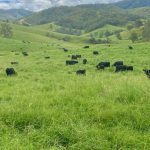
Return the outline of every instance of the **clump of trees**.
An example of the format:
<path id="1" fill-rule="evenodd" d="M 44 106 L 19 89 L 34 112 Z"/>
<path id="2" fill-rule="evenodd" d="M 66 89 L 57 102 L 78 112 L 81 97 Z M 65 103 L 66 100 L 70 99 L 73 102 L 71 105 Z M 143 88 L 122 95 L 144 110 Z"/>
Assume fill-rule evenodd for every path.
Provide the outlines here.
<path id="1" fill-rule="evenodd" d="M 130 36 L 130 39 L 133 43 L 138 40 L 138 36 L 136 32 L 132 32 Z"/>
<path id="2" fill-rule="evenodd" d="M 1 23 L 0 26 L 0 35 L 5 38 L 11 38 L 13 35 L 12 27 L 7 23 Z"/>
<path id="3" fill-rule="evenodd" d="M 150 41 L 150 20 L 149 20 L 145 23 L 142 35 L 143 39 L 147 41 Z"/>

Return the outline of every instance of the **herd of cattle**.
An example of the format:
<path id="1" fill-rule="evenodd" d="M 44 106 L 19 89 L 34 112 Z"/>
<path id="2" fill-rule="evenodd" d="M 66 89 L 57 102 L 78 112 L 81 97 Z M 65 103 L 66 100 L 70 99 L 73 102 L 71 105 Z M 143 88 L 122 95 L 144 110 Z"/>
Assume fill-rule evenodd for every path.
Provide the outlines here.
<path id="1" fill-rule="evenodd" d="M 115 67 L 115 72 L 131 71 L 135 70 L 133 66 L 129 66 L 125 65 L 123 61 L 116 61 L 112 66 Z M 79 63 L 78 59 L 81 59 L 82 57 L 81 55 L 77 54 L 75 55 L 73 55 L 69 56 L 71 55 L 67 56 L 72 58 L 70 60 L 66 60 L 66 65 L 74 65 Z M 111 62 L 101 62 L 97 64 L 96 67 L 97 70 L 105 70 L 103 69 L 111 67 Z M 11 76 L 17 74 L 15 70 L 13 69 L 15 68 L 7 68 L 6 71 L 7 76 Z M 77 70 L 76 73 L 78 75 L 84 75 L 86 74 L 86 70 L 84 69 L 80 70 Z M 150 78 L 150 71 L 149 69 L 145 69 L 143 70 L 146 75 Z M 82 62 L 85 66 L 86 65 L 88 61 L 87 59 L 83 59 Z M 99 52 L 97 51 L 93 51 L 93 55 L 99 55 Z M 23 56 L 28 56 L 28 53 L 26 52 L 22 52 Z M 12 65 L 16 65 L 19 63 L 17 62 L 11 62 Z M 68 52 L 68 49 L 64 48 L 63 47 L 64 52 Z M 133 49 L 133 47 L 131 46 L 129 46 L 129 49 Z M 88 46 L 83 47 L 86 49 L 90 47 Z M 45 59 L 49 59 L 50 57 L 48 56 L 46 57 L 45 58 Z M 13 50 L 12 52 L 14 52 Z"/>

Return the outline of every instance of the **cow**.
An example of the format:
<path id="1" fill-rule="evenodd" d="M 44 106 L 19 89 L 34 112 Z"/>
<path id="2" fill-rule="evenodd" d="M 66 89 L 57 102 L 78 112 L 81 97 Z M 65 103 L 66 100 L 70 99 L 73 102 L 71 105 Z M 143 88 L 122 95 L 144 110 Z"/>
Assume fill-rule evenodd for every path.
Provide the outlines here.
<path id="1" fill-rule="evenodd" d="M 116 68 L 115 72 L 130 71 L 133 71 L 133 66 L 119 65 L 121 66 L 116 66 Z"/>
<path id="2" fill-rule="evenodd" d="M 75 55 L 72 55 L 71 57 L 72 59 L 76 59 L 79 58 Z"/>
<path id="3" fill-rule="evenodd" d="M 76 73 L 78 75 L 86 75 L 86 70 L 77 70 Z"/>
<path id="4" fill-rule="evenodd" d="M 113 66 L 120 66 L 124 64 L 123 61 L 118 61 L 114 63 Z"/>
<path id="5" fill-rule="evenodd" d="M 63 47 L 64 52 L 68 52 L 68 49 L 64 48 Z"/>
<path id="6" fill-rule="evenodd" d="M 78 63 L 78 61 L 74 60 L 66 60 L 66 65 L 74 65 Z"/>
<path id="7" fill-rule="evenodd" d="M 87 59 L 83 59 L 83 64 L 87 64 Z"/>
<path id="8" fill-rule="evenodd" d="M 133 71 L 134 69 L 134 67 L 132 66 L 126 66 L 126 70 L 129 71 Z"/>
<path id="9" fill-rule="evenodd" d="M 148 77 L 150 78 L 150 70 L 146 69 L 143 70 L 144 72 L 147 76 Z"/>
<path id="10" fill-rule="evenodd" d="M 76 59 L 81 58 L 81 55 L 77 54 L 78 55 L 72 55 L 72 59 Z"/>
<path id="11" fill-rule="evenodd" d="M 20 63 L 16 62 L 11 62 L 12 65 L 18 65 Z"/>
<path id="12" fill-rule="evenodd" d="M 25 56 L 28 56 L 28 53 L 27 52 L 23 52 L 21 53 Z"/>
<path id="13" fill-rule="evenodd" d="M 131 51 L 133 48 L 130 44 L 128 47 Z"/>
<path id="14" fill-rule="evenodd" d="M 93 51 L 93 53 L 94 55 L 98 55 L 100 53 L 97 51 Z"/>
<path id="15" fill-rule="evenodd" d="M 110 67 L 110 62 L 101 62 L 96 66 L 98 70 L 102 65 L 105 69 L 105 67 Z"/>
<path id="16" fill-rule="evenodd" d="M 84 46 L 84 49 L 86 49 L 90 48 L 90 46 Z"/>
<path id="17" fill-rule="evenodd" d="M 7 76 L 11 76 L 16 74 L 16 73 L 14 69 L 15 68 L 7 68 L 6 71 Z"/>
<path id="18" fill-rule="evenodd" d="M 105 68 L 105 66 L 103 65 L 99 65 L 97 66 L 96 66 L 98 70 L 104 70 Z"/>
<path id="19" fill-rule="evenodd" d="M 50 59 L 50 57 L 48 56 L 46 56 L 45 59 Z"/>

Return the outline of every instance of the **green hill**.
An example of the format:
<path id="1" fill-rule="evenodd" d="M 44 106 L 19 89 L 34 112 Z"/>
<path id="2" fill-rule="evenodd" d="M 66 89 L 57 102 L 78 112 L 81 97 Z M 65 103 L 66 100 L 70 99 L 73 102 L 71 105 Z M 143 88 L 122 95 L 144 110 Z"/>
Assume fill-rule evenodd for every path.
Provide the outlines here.
<path id="1" fill-rule="evenodd" d="M 31 15 L 32 13 L 33 12 L 22 9 L 12 9 L 6 10 L 0 9 L 0 20 L 16 20 L 22 18 L 22 17 Z"/>
<path id="2" fill-rule="evenodd" d="M 123 0 L 123 1 L 115 3 L 114 5 L 120 7 L 120 8 L 129 9 L 133 8 L 146 7 L 150 6 L 150 0 Z"/>
<path id="3" fill-rule="evenodd" d="M 52 8 L 45 10 L 41 12 L 35 13 L 34 14 L 30 16 L 25 18 L 25 19 L 28 23 L 33 25 L 38 24 L 43 24 L 51 22 L 55 23 L 57 25 L 64 27 L 73 29 L 84 30 L 87 32 L 97 29 L 106 25 L 106 24 L 115 25 L 115 26 L 119 25 L 123 25 L 127 23 L 128 21 L 132 20 L 132 21 L 138 18 L 138 16 L 136 15 L 131 14 L 127 11 L 111 5 L 104 5 L 98 4 L 100 5 L 84 5 L 73 7 L 62 7 Z"/>

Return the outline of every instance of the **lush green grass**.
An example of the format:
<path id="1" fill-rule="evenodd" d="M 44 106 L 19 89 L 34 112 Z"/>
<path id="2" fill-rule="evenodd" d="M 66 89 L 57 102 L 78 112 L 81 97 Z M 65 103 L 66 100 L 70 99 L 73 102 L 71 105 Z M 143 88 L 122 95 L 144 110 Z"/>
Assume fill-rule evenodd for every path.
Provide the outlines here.
<path id="1" fill-rule="evenodd" d="M 150 98 L 150 80 L 143 74 L 142 69 L 146 68 L 150 68 L 150 58 L 149 43 L 137 43 L 133 44 L 134 50 L 128 50 L 129 41 L 119 41 L 118 44 L 113 44 L 109 47 L 106 45 L 91 45 L 91 49 L 82 49 L 83 43 L 65 43 L 54 39 L 47 42 L 39 32 L 35 33 L 32 32 L 28 33 L 26 28 L 25 33 L 20 29 L 16 32 L 11 40 L 0 38 L 0 125 L 0 149 L 5 150 L 58 150 L 112 150 L 125 150 L 129 149 L 134 150 L 146 150 L 150 149 Z M 125 64 L 134 66 L 134 72 L 114 73 L 113 67 L 104 71 L 96 71 L 95 65 L 101 61 L 109 61 L 112 63 L 118 60 L 123 60 Z M 81 58 L 79 64 L 74 66 L 66 66 L 64 61 L 68 59 L 68 54 L 81 54 L 83 58 L 87 58 L 88 64 L 83 66 Z M 7 77 L 5 71 L 5 67 L 14 67 L 18 74 L 17 76 Z M 87 69 L 87 76 L 77 76 L 74 72 L 78 69 Z M 26 58 L 20 53 L 26 50 L 30 55 Z M 65 47 L 69 49 L 69 53 L 64 53 L 60 48 Z M 93 50 L 97 50 L 101 53 L 97 56 L 92 55 Z M 12 61 L 18 61 L 19 65 L 13 66 L 9 63 Z M 29 44 L 23 43 L 22 40 L 33 41 Z M 50 59 L 45 59 L 44 56 L 50 56 Z M 21 55 L 14 55 L 18 53 Z M 13 50 L 16 52 L 11 52 Z"/>

